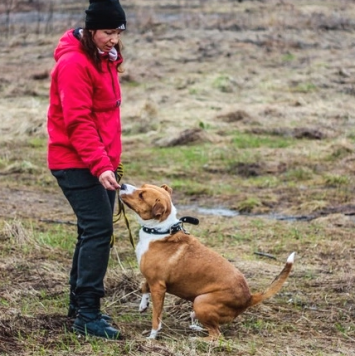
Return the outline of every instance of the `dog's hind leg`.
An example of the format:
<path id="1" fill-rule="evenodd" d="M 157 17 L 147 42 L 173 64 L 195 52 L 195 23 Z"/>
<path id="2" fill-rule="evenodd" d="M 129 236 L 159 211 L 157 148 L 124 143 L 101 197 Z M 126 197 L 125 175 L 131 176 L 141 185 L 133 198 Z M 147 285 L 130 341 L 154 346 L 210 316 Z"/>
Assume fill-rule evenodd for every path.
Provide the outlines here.
<path id="1" fill-rule="evenodd" d="M 150 291 L 149 286 L 146 280 L 142 283 L 141 289 L 142 295 L 142 296 L 139 308 L 140 313 L 141 312 L 145 312 L 149 306 L 150 298 Z"/>
<path id="2" fill-rule="evenodd" d="M 196 314 L 193 310 L 190 315 L 191 319 L 191 325 L 189 326 L 190 328 L 191 329 L 195 331 L 203 331 L 206 329 L 204 329 L 200 326 L 197 324 L 198 319 L 197 321 L 196 316 Z"/>
<path id="3" fill-rule="evenodd" d="M 154 286 L 150 286 L 151 295 L 152 299 L 152 306 L 153 310 L 152 319 L 152 329 L 150 334 L 149 339 L 155 339 L 158 333 L 162 326 L 162 318 L 163 306 L 165 297 L 166 289 L 165 283 L 161 282 L 157 282 Z"/>
<path id="4" fill-rule="evenodd" d="M 194 315 L 203 326 L 208 332 L 208 337 L 202 339 L 206 340 L 215 340 L 219 338 L 221 334 L 220 329 L 220 317 L 219 302 L 216 303 L 216 296 L 211 294 L 205 294 L 197 297 L 194 301 L 193 307 L 195 315 Z"/>

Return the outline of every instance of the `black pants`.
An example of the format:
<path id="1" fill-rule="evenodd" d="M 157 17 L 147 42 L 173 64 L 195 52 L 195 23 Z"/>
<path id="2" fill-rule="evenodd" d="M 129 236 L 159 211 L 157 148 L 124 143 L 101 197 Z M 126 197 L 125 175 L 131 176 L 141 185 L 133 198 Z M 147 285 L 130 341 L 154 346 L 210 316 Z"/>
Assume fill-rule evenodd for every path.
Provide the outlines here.
<path id="1" fill-rule="evenodd" d="M 63 170 L 52 170 L 52 174 L 56 177 L 57 181 L 65 196 L 69 202 L 77 218 L 78 238 L 74 253 L 70 275 L 70 286 L 72 291 L 74 291 L 77 297 L 89 297 L 100 298 L 104 296 L 104 279 L 108 265 L 110 249 L 110 242 L 113 231 L 113 215 L 116 192 L 107 190 L 102 186 L 97 177 L 93 176 L 88 169 L 67 169 Z"/>

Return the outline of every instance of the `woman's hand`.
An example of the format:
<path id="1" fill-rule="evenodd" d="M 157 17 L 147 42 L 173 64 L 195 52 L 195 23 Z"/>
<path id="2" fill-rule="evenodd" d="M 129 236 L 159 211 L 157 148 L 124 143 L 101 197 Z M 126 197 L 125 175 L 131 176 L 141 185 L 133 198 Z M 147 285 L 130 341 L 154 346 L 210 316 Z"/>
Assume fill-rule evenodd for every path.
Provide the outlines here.
<path id="1" fill-rule="evenodd" d="M 99 176 L 99 180 L 105 189 L 110 190 L 115 190 L 120 188 L 120 185 L 117 183 L 114 172 L 112 171 L 105 171 Z"/>

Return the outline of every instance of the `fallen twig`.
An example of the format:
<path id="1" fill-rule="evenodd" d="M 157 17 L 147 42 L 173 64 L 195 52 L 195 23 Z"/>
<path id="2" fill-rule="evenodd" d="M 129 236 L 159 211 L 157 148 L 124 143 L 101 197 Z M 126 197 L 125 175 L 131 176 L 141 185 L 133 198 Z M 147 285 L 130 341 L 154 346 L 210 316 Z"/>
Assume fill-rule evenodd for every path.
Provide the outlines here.
<path id="1" fill-rule="evenodd" d="M 257 255 L 265 257 L 276 260 L 276 257 L 270 254 L 262 252 L 254 252 L 255 255 Z"/>

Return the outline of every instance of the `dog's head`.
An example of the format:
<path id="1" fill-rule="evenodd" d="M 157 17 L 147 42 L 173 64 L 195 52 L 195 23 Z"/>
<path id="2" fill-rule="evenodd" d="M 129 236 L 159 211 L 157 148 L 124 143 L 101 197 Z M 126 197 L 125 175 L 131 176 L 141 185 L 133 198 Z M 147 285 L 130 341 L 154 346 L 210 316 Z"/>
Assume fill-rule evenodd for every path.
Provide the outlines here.
<path id="1" fill-rule="evenodd" d="M 139 188 L 133 186 L 128 184 L 122 184 L 120 191 L 120 197 L 123 202 L 138 215 L 139 218 L 144 221 L 153 220 L 161 222 L 167 219 L 172 210 L 172 205 L 171 198 L 172 190 L 168 185 L 163 185 L 160 187 L 148 184 L 144 184 Z"/>

